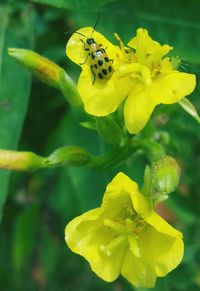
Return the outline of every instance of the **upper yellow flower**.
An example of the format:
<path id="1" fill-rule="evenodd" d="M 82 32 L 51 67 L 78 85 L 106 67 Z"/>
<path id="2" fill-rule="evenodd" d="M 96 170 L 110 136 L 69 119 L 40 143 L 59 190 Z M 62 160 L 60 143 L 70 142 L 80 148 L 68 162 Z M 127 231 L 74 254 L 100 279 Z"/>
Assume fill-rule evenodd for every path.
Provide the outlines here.
<path id="1" fill-rule="evenodd" d="M 78 89 L 84 104 L 85 110 L 90 114 L 97 116 L 105 116 L 115 111 L 123 100 L 126 99 L 124 107 L 124 116 L 126 127 L 130 133 L 137 133 L 142 130 L 148 121 L 155 106 L 161 103 L 166 104 L 171 104 L 179 101 L 180 99 L 189 94 L 194 90 L 196 83 L 195 75 L 181 72 L 173 69 L 170 58 L 164 56 L 173 48 L 167 45 L 161 45 L 149 36 L 147 30 L 141 28 L 137 30 L 137 34 L 128 44 L 129 48 L 125 47 L 117 35 L 114 36 L 118 39 L 119 46 L 115 46 L 111 43 L 99 33 L 95 31 L 90 27 L 86 27 L 81 29 L 74 33 L 67 44 L 66 51 L 68 57 L 76 63 L 82 66 L 82 71 L 78 83 Z M 113 60 L 113 66 L 114 72 L 109 80 L 100 80 L 97 77 L 93 83 L 94 77 L 90 67 L 92 58 L 88 55 L 88 51 L 84 49 L 84 42 L 92 36 L 97 44 L 101 44 L 110 60 Z"/>
<path id="2" fill-rule="evenodd" d="M 124 174 L 119 172 L 107 187 L 104 196 L 101 207 L 87 212 L 75 218 L 66 226 L 65 233 L 65 239 L 70 249 L 74 252 L 83 256 L 89 262 L 92 269 L 96 274 L 104 280 L 110 282 L 116 279 L 121 273 L 129 282 L 138 287 L 154 287 L 156 278 L 164 276 L 178 265 L 182 258 L 184 248 L 182 238 L 182 233 L 176 230 L 157 214 L 152 209 L 150 204 L 143 195 L 139 192 L 137 184 Z"/>

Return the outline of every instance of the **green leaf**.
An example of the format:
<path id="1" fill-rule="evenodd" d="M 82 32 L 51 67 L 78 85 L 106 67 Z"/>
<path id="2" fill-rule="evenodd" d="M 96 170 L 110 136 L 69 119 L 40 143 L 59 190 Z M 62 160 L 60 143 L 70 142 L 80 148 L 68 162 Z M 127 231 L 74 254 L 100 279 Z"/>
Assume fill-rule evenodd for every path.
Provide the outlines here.
<path id="1" fill-rule="evenodd" d="M 0 5 L 0 66 L 1 71 L 0 78 L 0 125 L 1 123 L 0 132 L 0 148 L 7 149 L 16 149 L 20 135 L 24 118 L 26 113 L 31 81 L 29 73 L 24 70 L 12 59 L 7 54 L 8 47 L 18 47 L 22 46 L 27 47 L 32 47 L 33 21 L 34 12 L 32 7 L 23 4 L 23 11 L 18 18 L 14 18 L 12 14 L 15 12 L 14 4 L 13 10 L 8 6 Z M 0 221 L 2 216 L 2 210 L 6 197 L 8 184 L 10 173 L 2 170 L 0 173 L 0 182 L 1 186 L 0 191 Z"/>
<path id="2" fill-rule="evenodd" d="M 69 9 L 76 10 L 86 10 L 84 11 L 93 10 L 97 10 L 102 7 L 108 3 L 113 2 L 118 0 L 80 0 L 82 1 L 78 0 L 31 0 L 34 2 L 48 5 L 53 6 L 59 8 Z"/>
<path id="3" fill-rule="evenodd" d="M 0 75 L 1 77 L 2 61 L 3 47 L 5 35 L 5 33 L 8 21 L 9 7 L 7 6 L 0 6 L 1 10 L 0 8 L 0 20 L 1 18 L 0 26 Z"/>
<path id="4" fill-rule="evenodd" d="M 35 243 L 35 237 L 37 229 L 38 223 L 38 210 L 39 210 L 37 205 L 31 205 L 24 209 L 17 218 L 15 224 L 14 232 L 13 249 L 13 260 L 14 266 L 16 270 L 20 270 L 25 264 L 30 254 Z"/>

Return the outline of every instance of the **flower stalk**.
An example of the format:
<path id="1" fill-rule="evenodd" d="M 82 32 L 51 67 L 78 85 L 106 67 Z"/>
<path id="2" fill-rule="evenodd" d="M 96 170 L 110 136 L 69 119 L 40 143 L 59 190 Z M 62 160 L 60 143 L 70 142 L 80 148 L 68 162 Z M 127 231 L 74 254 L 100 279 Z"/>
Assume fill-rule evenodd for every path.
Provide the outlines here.
<path id="1" fill-rule="evenodd" d="M 89 161 L 90 157 L 88 153 L 83 149 L 79 147 L 71 146 L 67 146 L 58 149 L 51 154 L 47 157 L 43 157 L 31 152 L 22 152 L 18 151 L 6 150 L 0 149 L 0 169 L 12 170 L 13 171 L 31 172 L 42 169 L 47 168 L 51 168 L 65 166 L 80 166 L 87 165 Z"/>

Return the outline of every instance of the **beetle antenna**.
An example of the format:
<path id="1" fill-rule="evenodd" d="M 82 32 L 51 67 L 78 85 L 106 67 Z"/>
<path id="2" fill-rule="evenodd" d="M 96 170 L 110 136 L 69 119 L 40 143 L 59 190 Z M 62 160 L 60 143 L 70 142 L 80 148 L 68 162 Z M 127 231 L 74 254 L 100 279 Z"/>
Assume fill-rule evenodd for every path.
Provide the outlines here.
<path id="1" fill-rule="evenodd" d="M 75 31 L 74 33 L 78 34 L 86 38 L 88 38 L 86 36 L 79 32 Z M 72 31 L 68 31 L 64 33 L 66 35 L 72 33 Z"/>
<path id="2" fill-rule="evenodd" d="M 86 38 L 88 38 L 86 36 L 79 32 L 75 31 L 74 33 L 78 34 Z"/>
<path id="3" fill-rule="evenodd" d="M 92 31 L 91 36 L 92 36 L 95 30 L 100 18 L 100 10 L 98 13 L 97 19 Z"/>

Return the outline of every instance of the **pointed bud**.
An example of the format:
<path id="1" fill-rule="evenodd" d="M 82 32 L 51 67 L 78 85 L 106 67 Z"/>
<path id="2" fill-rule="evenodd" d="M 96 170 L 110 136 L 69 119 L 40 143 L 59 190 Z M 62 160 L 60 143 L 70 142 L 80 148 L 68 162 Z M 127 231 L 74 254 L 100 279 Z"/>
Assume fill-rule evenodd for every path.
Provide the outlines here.
<path id="1" fill-rule="evenodd" d="M 30 50 L 23 49 L 9 48 L 8 51 L 9 55 L 13 57 L 22 65 L 28 69 L 37 77 L 45 83 L 50 86 L 57 88 L 59 88 L 59 72 L 61 68 L 56 64 L 34 52 Z"/>
<path id="2" fill-rule="evenodd" d="M 37 155 L 31 152 L 20 152 L 9 150 L 0 150 L 0 169 L 5 169 L 15 171 L 34 171 L 43 168 L 44 164 L 44 158 Z"/>
<path id="3" fill-rule="evenodd" d="M 82 106 L 82 102 L 76 86 L 72 79 L 70 77 L 65 71 L 65 70 L 53 62 L 42 56 L 30 50 L 13 48 L 9 48 L 8 51 L 9 55 L 16 59 L 20 64 L 30 71 L 34 75 L 42 81 L 47 85 L 55 88 L 61 90 L 61 91 L 68 101 L 72 106 Z"/>

